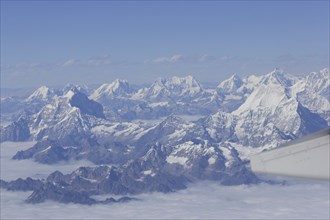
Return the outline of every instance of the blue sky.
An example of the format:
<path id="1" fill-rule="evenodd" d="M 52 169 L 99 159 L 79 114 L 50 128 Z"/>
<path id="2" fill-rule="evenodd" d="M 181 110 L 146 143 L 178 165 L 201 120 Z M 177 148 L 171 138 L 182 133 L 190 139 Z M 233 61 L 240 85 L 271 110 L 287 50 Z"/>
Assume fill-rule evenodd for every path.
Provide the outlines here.
<path id="1" fill-rule="evenodd" d="M 159 77 L 192 75 L 200 81 L 220 82 L 234 73 L 244 76 L 250 74 L 261 74 L 269 72 L 277 66 L 289 73 L 296 74 L 317 71 L 322 68 L 329 67 L 329 1 L 190 1 L 164 1 L 158 2 L 142 1 L 138 2 L 130 1 L 121 2 L 117 1 L 44 1 L 1 1 L 1 87 L 27 87 L 45 85 L 59 85 L 68 83 L 85 84 L 93 84 L 109 82 L 117 78 L 127 79 L 132 83 L 140 83 L 151 82 Z"/>

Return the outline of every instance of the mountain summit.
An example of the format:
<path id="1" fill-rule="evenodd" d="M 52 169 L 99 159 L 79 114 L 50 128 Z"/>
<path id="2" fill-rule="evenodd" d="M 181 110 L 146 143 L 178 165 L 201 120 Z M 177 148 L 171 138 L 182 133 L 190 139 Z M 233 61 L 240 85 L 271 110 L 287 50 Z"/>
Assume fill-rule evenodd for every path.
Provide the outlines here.
<path id="1" fill-rule="evenodd" d="M 241 78 L 235 75 L 220 83 L 217 88 L 205 89 L 191 76 L 164 78 L 158 79 L 150 86 L 136 91 L 131 89 L 127 81 L 117 80 L 110 84 L 104 84 L 94 91 L 89 97 L 78 88 L 71 86 L 57 93 L 46 87 L 39 88 L 27 99 L 22 101 L 12 109 L 18 108 L 7 125 L 1 127 L 1 141 L 19 141 L 34 140 L 38 142 L 29 149 L 17 152 L 13 159 L 32 159 L 39 163 L 52 164 L 62 161 L 86 159 L 94 163 L 94 167 L 81 167 L 69 174 L 53 173 L 44 182 L 30 179 L 7 182 L 0 182 L 9 189 L 26 189 L 35 190 L 28 201 L 39 202 L 49 199 L 61 202 L 70 201 L 94 204 L 89 195 L 109 193 L 122 195 L 156 191 L 167 192 L 185 188 L 188 183 L 198 180 L 215 180 L 223 184 L 241 184 L 256 183 L 260 181 L 251 171 L 247 165 L 249 155 L 266 149 L 275 148 L 282 144 L 302 136 L 328 127 L 330 123 L 329 112 L 329 84 L 328 69 L 300 76 L 291 76 L 280 70 L 276 69 L 268 74 Z M 10 101 L 3 99 L 7 106 L 15 102 L 13 97 Z"/>

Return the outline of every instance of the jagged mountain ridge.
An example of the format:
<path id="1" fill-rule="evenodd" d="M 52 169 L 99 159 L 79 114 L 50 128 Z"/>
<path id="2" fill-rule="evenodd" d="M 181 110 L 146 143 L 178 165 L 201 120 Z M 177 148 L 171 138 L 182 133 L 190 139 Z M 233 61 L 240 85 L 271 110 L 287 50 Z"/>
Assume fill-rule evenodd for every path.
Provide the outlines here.
<path id="1" fill-rule="evenodd" d="M 137 193 L 149 191 L 170 191 L 182 188 L 190 181 L 201 179 L 208 179 L 220 181 L 224 184 L 236 184 L 257 182 L 256 177 L 246 168 L 239 152 L 235 149 L 236 145 L 260 149 L 276 147 L 280 144 L 328 126 L 329 99 L 324 92 L 329 86 L 329 78 L 326 70 L 302 77 L 289 76 L 279 70 L 275 70 L 263 76 L 251 76 L 241 79 L 236 75 L 223 82 L 214 90 L 205 89 L 192 77 L 174 77 L 167 79 L 160 79 L 148 88 L 133 91 L 127 81 L 116 80 L 113 84 L 101 86 L 89 97 L 80 90 L 72 87 L 65 92 L 54 94 L 52 98 L 45 100 L 39 111 L 26 113 L 9 125 L 1 129 L 1 140 L 17 141 L 30 139 L 39 140 L 37 144 L 28 150 L 16 153 L 14 159 L 33 159 L 41 163 L 56 163 L 60 161 L 72 159 L 87 159 L 96 164 L 116 164 L 124 179 L 117 179 L 116 186 L 124 187 L 122 193 Z M 198 121 L 187 121 L 177 115 L 189 113 L 206 115 Z M 97 193 L 114 192 L 113 180 L 92 180 L 96 185 L 103 181 L 108 190 Z M 145 118 L 157 118 L 167 116 L 159 122 L 147 123 Z M 315 78 L 316 85 L 305 80 L 310 77 Z M 305 98 L 314 96 L 313 105 Z M 83 187 L 81 179 L 74 188 Z M 156 185 L 160 182 L 164 183 L 160 188 Z M 74 187 L 69 181 L 67 188 Z M 314 104 L 320 104 L 319 109 Z M 140 186 L 138 192 L 135 186 Z"/>
<path id="2" fill-rule="evenodd" d="M 180 105 L 185 109 L 191 105 L 204 107 L 203 98 L 218 97 L 217 104 L 225 106 L 227 102 L 241 103 L 232 113 L 227 112 L 230 116 L 221 119 L 218 123 L 206 128 L 206 132 L 214 141 L 225 140 L 229 138 L 244 145 L 254 146 L 258 141 L 248 142 L 249 134 L 273 133 L 278 130 L 276 137 L 273 142 L 282 137 L 290 139 L 324 128 L 329 110 L 328 98 L 321 95 L 329 86 L 329 81 L 326 77 L 329 72 L 325 69 L 318 73 L 312 73 L 303 78 L 296 78 L 286 75 L 281 70 L 277 69 L 261 77 L 248 77 L 242 80 L 236 75 L 221 83 L 213 93 L 203 89 L 197 81 L 190 76 L 181 78 L 177 77 L 166 79 L 158 79 L 149 89 L 145 88 L 135 91 L 131 90 L 127 81 L 115 80 L 112 84 L 100 86 L 89 98 L 83 93 L 73 87 L 63 95 L 56 95 L 52 90 L 45 87 L 41 87 L 29 97 L 26 101 L 39 97 L 40 102 L 45 102 L 40 111 L 35 114 L 22 116 L 19 121 L 26 121 L 24 125 L 16 122 L 2 131 L 2 140 L 25 140 L 29 137 L 39 141 L 45 138 L 55 139 L 54 135 L 62 140 L 76 135 L 80 140 L 85 136 L 95 135 L 101 137 L 112 136 L 120 131 L 122 126 L 116 126 L 115 131 L 109 134 L 109 129 L 114 127 L 113 118 L 106 119 L 101 105 L 91 99 L 97 97 L 109 98 L 110 105 L 120 102 L 124 106 L 134 100 L 138 103 L 134 108 L 127 107 L 131 113 L 133 119 L 141 116 L 139 111 L 144 105 L 143 111 L 147 110 L 146 115 L 159 110 L 163 112 L 155 115 L 158 117 L 170 114 L 181 114 Z M 302 98 L 308 96 L 320 98 L 317 100 L 313 100 L 313 104 L 320 103 L 320 108 L 315 109 L 315 105 L 311 108 L 309 102 Z M 131 127 L 141 133 L 150 127 L 136 123 L 131 123 Z M 121 134 L 120 142 L 125 142 L 125 136 L 129 139 L 136 139 L 138 134 L 134 134 L 133 129 L 131 135 Z M 148 98 L 148 94 L 157 94 L 151 98 L 156 101 L 150 104 L 143 100 Z M 213 114 L 224 114 L 224 109 L 219 108 L 215 111 L 208 110 Z M 303 80 L 310 78 L 315 79 L 316 86 Z M 258 146 L 271 143 L 270 139 L 263 141 L 259 142 Z M 221 124 L 230 124 L 230 129 L 224 130 Z M 182 100 L 187 99 L 188 96 L 193 104 L 187 102 L 182 104 Z M 317 122 L 312 125 L 309 121 L 311 116 Z M 139 101 L 137 94 L 141 95 L 141 91 L 146 91 Z M 114 120 L 119 124 L 125 125 L 118 118 Z M 220 132 L 217 138 L 213 137 Z M 25 128 L 27 122 L 29 129 Z M 72 143 L 63 141 L 68 145 Z M 134 109 L 137 105 L 140 109 Z M 123 110 L 120 107 L 117 111 Z M 127 97 L 130 93 L 132 97 Z M 165 103 L 164 98 L 168 99 Z M 176 99 L 181 101 L 172 101 Z M 130 132 L 128 128 L 126 132 Z"/>
<path id="3" fill-rule="evenodd" d="M 243 103 L 232 113 L 225 113 L 221 108 L 198 124 L 205 127 L 204 132 L 194 133 L 198 126 L 193 125 L 177 132 L 190 133 L 197 137 L 218 142 L 230 141 L 254 147 L 258 147 L 262 145 L 271 145 L 275 146 L 283 142 L 320 129 L 326 126 L 326 122 L 322 116 L 327 115 L 326 107 L 328 103 L 322 103 L 328 98 L 322 96 L 321 100 L 324 113 L 311 110 L 301 102 L 296 87 L 304 80 L 300 78 L 287 77 L 282 71 L 276 69 L 270 73 L 259 77 L 248 77 L 243 80 L 236 75 L 221 83 L 217 88 L 219 97 L 225 94 L 238 97 Z M 44 105 L 38 113 L 31 115 L 26 115 L 5 128 L 2 133 L 2 140 L 26 140 L 30 138 L 37 140 L 48 139 L 60 139 L 63 145 L 78 145 L 85 137 L 94 136 L 103 144 L 119 142 L 126 144 L 135 144 L 150 145 L 150 141 L 158 136 L 163 136 L 163 143 L 172 140 L 165 135 L 168 129 L 159 129 L 161 125 L 173 117 L 171 116 L 154 128 L 144 124 L 118 121 L 114 122 L 110 119 L 106 119 L 103 113 L 102 106 L 89 98 L 77 89 L 71 88 L 66 94 L 58 95 L 51 93 L 53 98 Z M 182 78 L 174 77 L 168 80 L 164 79 L 157 80 L 150 88 L 154 92 L 154 87 L 160 83 L 164 86 L 159 91 L 166 89 L 167 93 L 173 89 L 179 100 L 181 95 L 192 94 L 192 99 L 198 94 L 202 96 L 204 92 L 199 83 L 190 76 Z M 111 99 L 117 94 L 121 97 L 131 93 L 133 97 L 141 91 L 141 89 L 135 93 L 131 91 L 127 81 L 118 80 L 107 86 L 103 85 L 94 92 L 99 95 L 104 90 Z M 323 91 L 329 83 L 326 77 L 327 70 L 323 70 L 318 74 L 324 77 L 325 83 L 320 82 L 320 77 L 316 77 L 319 90 L 313 90 L 313 86 L 305 82 L 305 87 L 312 88 L 304 91 Z M 28 97 L 38 97 L 42 100 L 50 100 L 48 96 L 50 89 L 42 87 Z M 169 112 L 180 114 L 166 104 L 162 106 Z M 176 129 L 185 124 L 179 120 L 172 126 Z M 141 141 L 148 133 L 151 138 L 146 138 L 149 142 Z M 315 77 L 316 73 L 312 73 L 305 78 Z M 115 94 L 113 90 L 124 91 L 124 95 L 120 92 Z M 172 86 L 179 87 L 176 91 Z M 110 87 L 111 89 L 102 90 Z"/>

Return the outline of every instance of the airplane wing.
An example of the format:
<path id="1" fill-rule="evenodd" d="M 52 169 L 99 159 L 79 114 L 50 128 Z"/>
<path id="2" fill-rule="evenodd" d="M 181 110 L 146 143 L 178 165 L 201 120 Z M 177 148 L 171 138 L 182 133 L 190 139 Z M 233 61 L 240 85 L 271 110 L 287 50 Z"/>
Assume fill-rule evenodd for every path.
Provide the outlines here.
<path id="1" fill-rule="evenodd" d="M 310 178 L 330 180 L 330 167 L 329 163 L 330 159 L 330 128 L 327 129 L 290 142 L 278 148 L 267 151 L 251 156 L 250 161 L 252 170 L 257 173 L 271 174 L 276 175 Z"/>

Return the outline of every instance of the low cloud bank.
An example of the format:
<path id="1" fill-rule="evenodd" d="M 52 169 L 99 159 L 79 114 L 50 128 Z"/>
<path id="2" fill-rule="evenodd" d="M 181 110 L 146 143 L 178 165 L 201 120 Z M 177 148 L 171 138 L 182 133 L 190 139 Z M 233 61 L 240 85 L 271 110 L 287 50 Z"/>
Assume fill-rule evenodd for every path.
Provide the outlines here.
<path id="1" fill-rule="evenodd" d="M 0 179 L 7 181 L 14 180 L 18 178 L 25 178 L 30 177 L 36 179 L 41 178 L 39 179 L 45 178 L 51 173 L 58 170 L 65 174 L 70 173 L 76 169 L 82 166 L 91 166 L 95 165 L 92 162 L 85 160 L 62 162 L 53 165 L 43 164 L 38 163 L 31 160 L 12 160 L 11 158 L 20 150 L 25 150 L 33 146 L 37 142 L 5 142 L 1 143 L 0 154 L 1 158 L 0 163 Z"/>
<path id="2" fill-rule="evenodd" d="M 122 204 L 100 205 L 86 206 L 88 205 L 64 204 L 50 202 L 34 205 L 24 203 L 24 199 L 29 195 L 29 192 L 10 192 L 5 190 L 1 190 L 1 219 L 19 219 L 21 218 L 36 219 L 108 219 L 112 218 L 119 219 L 186 219 L 190 218 L 201 219 L 314 219 L 325 219 L 329 218 L 329 182 L 317 182 L 303 181 L 285 185 L 275 185 L 265 184 L 246 186 L 247 185 L 235 186 L 222 186 L 214 182 L 201 182 L 191 185 L 188 189 L 169 194 L 156 193 L 150 194 L 145 194 L 138 196 L 141 200 Z"/>
<path id="3" fill-rule="evenodd" d="M 32 192 L 13 192 L 1 189 L 0 205 L 0 219 L 120 219 L 243 219 L 328 219 L 330 215 L 330 181 L 295 180 L 286 180 L 286 185 L 275 184 L 273 185 L 264 183 L 258 185 L 222 186 L 215 182 L 205 181 L 192 184 L 186 189 L 171 194 L 156 193 L 133 196 L 142 200 L 127 203 L 91 206 L 74 204 L 62 204 L 50 201 L 34 205 L 23 202 Z M 39 164 L 30 160 L 13 160 L 9 159 L 18 151 L 25 149 L 33 145 L 33 143 L 8 143 L 1 143 L 1 179 L 12 180 L 21 177 L 43 178 L 55 170 L 67 173 L 71 172 L 76 168 L 83 165 L 93 165 L 87 161 L 74 161 L 52 165 Z M 103 195 L 94 198 L 102 200 L 112 195 Z"/>

